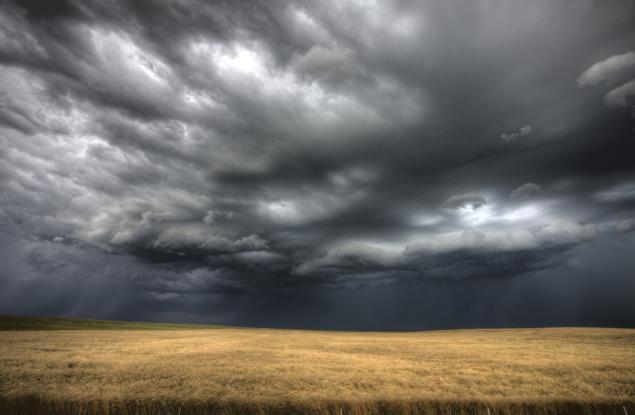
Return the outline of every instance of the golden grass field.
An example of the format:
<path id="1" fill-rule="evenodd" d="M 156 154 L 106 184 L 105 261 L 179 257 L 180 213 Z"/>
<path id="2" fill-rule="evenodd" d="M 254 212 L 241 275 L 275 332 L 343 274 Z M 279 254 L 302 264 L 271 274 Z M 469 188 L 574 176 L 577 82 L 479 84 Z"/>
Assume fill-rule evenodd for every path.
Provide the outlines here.
<path id="1" fill-rule="evenodd" d="M 324 414 L 417 413 L 596 413 L 635 414 L 635 329 L 578 328 L 432 331 L 428 332 L 340 332 L 229 328 L 178 330 L 112 330 L 0 331 L 0 414 L 55 413 L 89 414 L 94 413 L 166 414 L 211 413 L 320 413 Z"/>

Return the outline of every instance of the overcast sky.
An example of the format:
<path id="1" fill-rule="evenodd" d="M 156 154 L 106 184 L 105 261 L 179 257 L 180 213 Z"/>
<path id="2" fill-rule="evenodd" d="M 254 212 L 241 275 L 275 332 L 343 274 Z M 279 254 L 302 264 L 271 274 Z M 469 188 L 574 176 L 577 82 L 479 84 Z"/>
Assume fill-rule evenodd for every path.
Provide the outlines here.
<path id="1" fill-rule="evenodd" d="M 286 1 L 28 1 L 0 2 L 0 313 L 53 315 L 311 328 L 390 329 L 564 325 L 635 326 L 635 4 L 629 0 Z"/>

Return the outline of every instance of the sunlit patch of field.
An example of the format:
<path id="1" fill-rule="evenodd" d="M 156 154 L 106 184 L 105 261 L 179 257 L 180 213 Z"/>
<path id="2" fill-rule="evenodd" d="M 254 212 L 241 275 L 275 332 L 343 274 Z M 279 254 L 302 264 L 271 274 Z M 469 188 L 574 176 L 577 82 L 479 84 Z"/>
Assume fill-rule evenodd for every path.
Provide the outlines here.
<path id="1" fill-rule="evenodd" d="M 635 330 L 582 328 L 436 331 L 403 333 L 306 331 L 226 328 L 194 330 L 158 330 L 0 331 L 0 414 L 51 413 L 222 413 L 320 413 L 324 414 L 417 413 L 596 413 L 635 414 Z"/>

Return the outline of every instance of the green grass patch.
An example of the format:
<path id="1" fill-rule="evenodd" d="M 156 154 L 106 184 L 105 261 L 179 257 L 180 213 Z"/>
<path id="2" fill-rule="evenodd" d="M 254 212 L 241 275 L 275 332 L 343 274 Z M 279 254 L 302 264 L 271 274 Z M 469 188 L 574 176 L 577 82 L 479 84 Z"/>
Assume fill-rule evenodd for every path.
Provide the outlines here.
<path id="1" fill-rule="evenodd" d="M 224 326 L 214 325 L 190 324 L 164 323 L 157 323 L 124 321 L 102 320 L 50 317 L 12 316 L 0 315 L 0 330 L 108 330 L 163 330 L 208 329 L 221 328 Z"/>

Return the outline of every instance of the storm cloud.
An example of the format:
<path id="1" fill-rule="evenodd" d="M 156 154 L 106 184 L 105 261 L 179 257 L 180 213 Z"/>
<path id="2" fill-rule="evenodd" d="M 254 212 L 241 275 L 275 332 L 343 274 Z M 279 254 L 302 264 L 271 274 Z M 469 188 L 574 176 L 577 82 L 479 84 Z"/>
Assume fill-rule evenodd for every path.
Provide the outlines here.
<path id="1" fill-rule="evenodd" d="M 412 328 L 541 324 L 634 325 L 633 265 L 627 251 L 635 248 L 635 159 L 635 7 L 631 1 L 376 1 L 326 2 L 78 1 L 4 1 L 0 6 L 0 304 L 0 312 L 75 315 L 307 327 Z M 494 305 L 486 294 L 470 298 L 470 294 L 492 292 L 517 298 L 517 304 Z M 375 313 L 352 312 L 352 307 L 371 303 L 380 303 Z M 429 305 L 434 291 L 445 301 L 436 316 Z M 567 316 L 563 321 L 550 318 L 539 305 L 544 295 L 554 315 Z M 496 318 L 492 307 L 504 307 L 510 315 Z M 611 308 L 594 296 L 600 291 Z M 398 304 L 412 304 L 410 315 Z M 472 314 L 461 313 L 467 303 Z"/>

